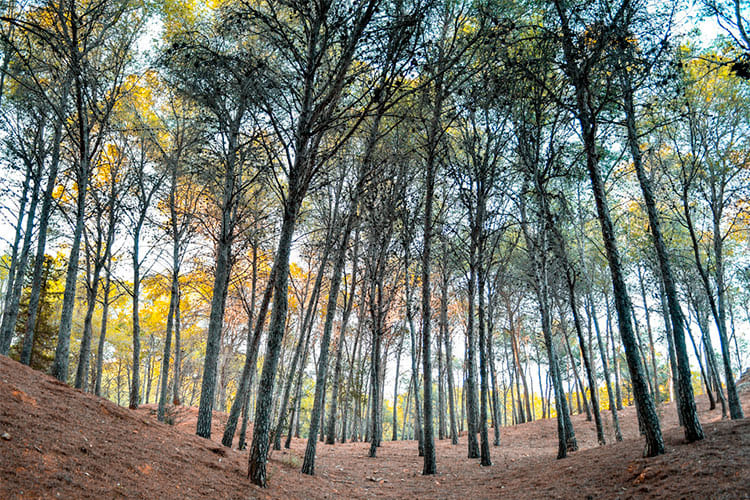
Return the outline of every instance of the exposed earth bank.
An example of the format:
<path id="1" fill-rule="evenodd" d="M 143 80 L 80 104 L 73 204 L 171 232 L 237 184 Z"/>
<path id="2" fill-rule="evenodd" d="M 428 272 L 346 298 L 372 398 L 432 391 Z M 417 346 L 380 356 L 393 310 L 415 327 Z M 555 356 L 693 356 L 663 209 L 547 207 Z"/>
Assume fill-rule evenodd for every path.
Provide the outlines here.
<path id="1" fill-rule="evenodd" d="M 501 447 L 491 447 L 493 466 L 483 467 L 466 457 L 466 436 L 454 447 L 449 440 L 437 441 L 437 476 L 421 476 L 422 458 L 417 456 L 415 441 L 384 442 L 376 458 L 367 458 L 368 443 L 317 445 L 316 477 L 299 473 L 306 440 L 293 440 L 292 449 L 274 452 L 269 463 L 269 489 L 260 489 L 247 481 L 247 452 L 223 447 L 220 443 L 224 415 L 216 414 L 211 441 L 194 436 L 196 409 L 178 408 L 173 427 L 156 421 L 153 405 L 132 411 L 73 388 L 0 355 L 0 499 L 41 498 L 245 499 L 252 498 L 583 498 L 656 498 L 735 499 L 750 498 L 750 419 L 722 422 L 720 409 L 709 411 L 706 398 L 698 397 L 698 406 L 707 439 L 686 445 L 672 404 L 662 404 L 659 409 L 668 453 L 654 458 L 641 458 L 643 443 L 639 437 L 634 408 L 626 408 L 620 413 L 624 442 L 614 443 L 611 425 L 607 425 L 607 446 L 597 446 L 593 423 L 580 414 L 572 417 L 580 449 L 564 460 L 556 460 L 556 422 L 545 420 L 501 429 Z M 741 396 L 745 413 L 750 415 L 750 383 L 745 383 Z M 608 412 L 604 412 L 605 421 L 612 422 Z"/>

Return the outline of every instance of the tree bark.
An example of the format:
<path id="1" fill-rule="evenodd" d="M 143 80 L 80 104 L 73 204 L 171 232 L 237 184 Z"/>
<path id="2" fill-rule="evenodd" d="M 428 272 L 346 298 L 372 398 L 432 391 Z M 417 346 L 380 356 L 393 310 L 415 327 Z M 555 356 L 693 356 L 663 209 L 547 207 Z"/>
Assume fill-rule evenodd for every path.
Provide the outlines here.
<path id="1" fill-rule="evenodd" d="M 63 297 L 61 317 L 55 354 L 55 359 L 52 366 L 52 375 L 59 380 L 67 384 L 70 346 L 70 337 L 76 289 L 81 238 L 85 213 L 86 188 L 88 184 L 88 167 L 79 166 L 76 176 L 78 188 L 77 201 L 77 212 L 73 234 L 73 238 L 67 264 L 65 287 Z M 81 161 L 86 155 L 86 165 L 88 164 L 88 151 L 81 153 Z"/>
<path id="2" fill-rule="evenodd" d="M 448 275 L 446 270 L 443 276 L 441 291 L 441 309 L 442 341 L 445 351 L 445 367 L 447 379 L 448 399 L 448 405 L 450 417 L 450 428 L 451 442 L 454 446 L 458 444 L 458 435 L 456 417 L 456 411 L 454 397 L 454 384 L 450 335 L 448 328 L 447 318 L 448 286 Z"/>
<path id="3" fill-rule="evenodd" d="M 356 207 L 352 207 L 343 233 L 340 237 L 340 245 L 337 251 L 337 255 L 330 286 L 329 295 L 323 332 L 320 343 L 321 347 L 316 378 L 315 392 L 307 443 L 302 468 L 302 473 L 312 475 L 314 474 L 315 454 L 319 428 L 322 419 L 323 401 L 325 393 L 326 378 L 328 371 L 328 356 L 331 332 L 333 328 L 333 321 L 336 314 L 339 289 L 346 259 L 346 251 L 348 247 L 349 238 L 357 217 Z"/>
<path id="4" fill-rule="evenodd" d="M 598 160 L 595 113 L 591 107 L 593 98 L 586 73 L 582 70 L 574 43 L 574 35 L 570 28 L 568 19 L 560 0 L 555 0 L 555 6 L 561 22 L 562 34 L 561 39 L 565 60 L 565 70 L 575 90 L 576 102 L 576 112 L 582 135 L 587 168 L 590 179 L 612 281 L 619 328 L 625 350 L 638 412 L 644 425 L 646 443 L 645 456 L 654 456 L 664 453 L 664 445 L 658 418 L 653 400 L 648 392 L 642 361 L 637 349 L 637 345 L 630 318 L 631 303 L 627 291 L 614 229 L 606 198 L 606 194 Z"/>
<path id="5" fill-rule="evenodd" d="M 106 276 L 103 288 L 103 302 L 101 324 L 97 350 L 96 366 L 94 375 L 95 379 L 94 394 L 101 398 L 101 386 L 103 370 L 104 342 L 105 344 L 107 330 L 109 303 L 109 294 L 111 286 L 111 277 L 110 273 L 111 259 L 111 253 L 107 258 L 107 263 L 105 267 Z"/>
<path id="6" fill-rule="evenodd" d="M 266 469 L 271 421 L 272 400 L 275 378 L 284 332 L 288 304 L 287 299 L 288 275 L 290 251 L 297 215 L 304 194 L 291 191 L 285 209 L 274 266 L 278 273 L 274 282 L 273 302 L 265 356 L 259 384 L 253 431 L 253 438 L 249 460 L 249 469 L 248 476 L 254 484 L 265 487 L 267 479 Z M 294 179 L 290 179 L 292 187 L 295 183 Z"/>
<path id="7" fill-rule="evenodd" d="M 436 140 L 432 140 L 429 146 L 430 150 L 426 168 L 425 206 L 423 236 L 422 269 L 422 302 L 421 306 L 422 328 L 423 393 L 424 401 L 424 458 L 423 475 L 436 475 L 436 459 L 434 437 L 432 390 L 431 322 L 431 251 L 433 227 L 433 200 L 436 168 L 434 159 Z M 434 126 L 430 129 L 436 132 L 441 109 L 439 100 L 433 120 Z M 484 426 L 486 438 L 486 414 Z"/>
<path id="8" fill-rule="evenodd" d="M 79 46 L 80 25 L 76 22 L 70 22 L 70 51 L 75 107 L 76 114 L 77 164 L 75 169 L 77 188 L 76 207 L 77 211 L 66 273 L 65 289 L 63 295 L 62 309 L 54 362 L 52 366 L 52 375 L 60 381 L 67 383 L 69 362 L 70 338 L 73 313 L 75 299 L 81 238 L 84 224 L 86 192 L 88 188 L 90 172 L 90 132 L 88 110 L 85 102 L 82 63 L 83 54 L 81 54 Z"/>
<path id="9" fill-rule="evenodd" d="M 336 435 L 337 404 L 340 396 L 340 389 L 342 370 L 342 363 L 345 341 L 345 334 L 353 304 L 356 290 L 356 282 L 359 234 L 355 232 L 354 252 L 352 260 L 351 290 L 344 308 L 336 349 L 336 357 L 334 375 L 331 393 L 331 403 L 326 432 L 326 444 L 334 444 Z M 342 442 L 345 434 L 343 421 L 342 423 Z"/>
<path id="10" fill-rule="evenodd" d="M 23 291 L 35 219 L 42 179 L 41 174 L 42 165 L 37 165 L 37 172 L 34 172 L 33 166 L 30 161 L 26 159 L 28 163 L 26 184 L 33 179 L 33 184 L 28 212 L 26 216 L 26 226 L 23 232 L 24 236 L 20 254 L 17 260 L 13 278 L 8 280 L 9 288 L 6 292 L 6 296 L 4 312 L 2 319 L 2 326 L 3 330 L 0 336 L 2 343 L 0 347 L 0 353 L 7 355 L 16 329 L 21 296 Z M 16 233 L 16 240 L 20 235 L 19 231 L 24 212 L 22 202 L 18 222 L 19 226 Z M 26 190 L 24 186 L 24 197 L 21 202 L 25 201 Z M 13 265 L 10 270 L 13 271 Z"/>
<path id="11" fill-rule="evenodd" d="M 27 319 L 21 359 L 22 364 L 30 365 L 35 330 L 39 308 L 40 296 L 42 285 L 42 274 L 44 265 L 47 236 L 49 221 L 53 208 L 53 195 L 54 189 L 57 184 L 57 176 L 59 167 L 61 140 L 62 142 L 62 123 L 58 120 L 55 125 L 50 167 L 39 219 L 39 226 L 33 272 Z M 63 96 L 67 98 L 67 83 L 63 90 Z"/>
<path id="12" fill-rule="evenodd" d="M 90 257 L 94 262 L 94 268 L 91 280 L 88 284 L 87 297 L 87 307 L 84 321 L 84 325 L 79 352 L 79 357 L 74 386 L 86 392 L 88 384 L 88 372 L 92 338 L 92 321 L 98 290 L 100 274 L 105 261 L 106 257 L 100 255 L 102 243 L 101 238 L 101 234 L 97 234 L 96 243 L 93 249 L 94 254 Z"/>
<path id="13" fill-rule="evenodd" d="M 245 360 L 237 393 L 232 405 L 222 438 L 222 445 L 231 447 L 240 411 L 244 407 L 245 417 L 249 412 L 248 408 L 250 389 L 256 369 L 256 363 L 261 336 L 271 298 L 274 288 L 275 274 L 271 274 L 256 317 L 254 328 L 252 328 L 253 312 L 257 282 L 257 244 L 253 249 L 253 274 L 251 300 L 247 305 L 248 323 L 248 335 Z M 243 444 L 244 440 L 242 431 L 239 443 Z M 247 426 L 243 417 L 243 427 Z"/>
<path id="14" fill-rule="evenodd" d="M 487 353 L 487 335 L 485 319 L 485 283 L 486 279 L 483 267 L 480 261 L 478 272 L 478 311 L 480 370 L 480 462 L 482 466 L 492 465 L 487 424 L 488 416 L 489 390 L 489 380 Z"/>
<path id="15" fill-rule="evenodd" d="M 622 87 L 629 147 L 647 210 L 649 224 L 665 290 L 672 326 L 673 338 L 679 375 L 678 384 L 678 407 L 684 427 L 685 437 L 688 442 L 704 439 L 704 434 L 698 418 L 692 387 L 689 360 L 684 335 L 683 318 L 666 245 L 663 238 L 650 179 L 646 175 L 642 162 L 642 155 L 638 141 L 639 137 L 636 129 L 635 110 L 632 82 L 625 68 L 626 61 L 621 61 L 620 76 Z M 654 370 L 654 377 L 656 380 L 656 362 L 652 359 Z M 658 391 L 658 381 L 655 380 L 655 391 Z M 720 260 L 716 264 L 720 268 Z M 650 343 L 653 347 L 653 338 Z M 644 307 L 646 307 L 644 294 Z"/>

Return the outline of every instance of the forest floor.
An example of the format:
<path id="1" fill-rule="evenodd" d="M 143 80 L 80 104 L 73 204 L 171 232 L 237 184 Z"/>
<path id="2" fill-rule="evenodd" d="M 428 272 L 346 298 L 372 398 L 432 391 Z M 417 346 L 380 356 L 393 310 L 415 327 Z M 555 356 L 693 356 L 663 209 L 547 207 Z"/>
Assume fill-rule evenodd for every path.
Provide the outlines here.
<path id="1" fill-rule="evenodd" d="M 673 403 L 660 406 L 667 453 L 656 458 L 642 458 L 643 442 L 638 433 L 634 408 L 626 408 L 620 413 L 624 442 L 613 443 L 611 424 L 607 426 L 607 446 L 598 447 L 593 424 L 580 415 L 572 417 L 580 449 L 565 460 L 557 460 L 556 421 L 544 420 L 501 429 L 501 447 L 491 447 L 493 466 L 483 467 L 466 457 L 466 436 L 461 436 L 458 447 L 445 440 L 436 442 L 438 475 L 421 476 L 422 458 L 417 456 L 415 441 L 383 442 L 376 458 L 367 458 L 368 443 L 318 444 L 315 477 L 299 473 L 306 440 L 293 440 L 291 449 L 273 452 L 269 465 L 269 489 L 259 489 L 247 481 L 247 451 L 231 450 L 220 445 L 223 415 L 217 415 L 211 441 L 194 436 L 196 409 L 183 408 L 176 414 L 174 426 L 157 423 L 152 405 L 133 411 L 71 388 L 0 355 L 0 498 L 98 498 L 190 499 L 307 498 L 607 498 L 722 498 L 731 499 L 750 498 L 750 417 L 737 421 L 722 420 L 719 408 L 710 412 L 704 396 L 697 401 L 707 439 L 687 445 L 677 424 Z M 750 414 L 750 390 L 741 394 L 745 412 Z M 607 422 L 611 422 L 609 412 L 604 412 Z"/>

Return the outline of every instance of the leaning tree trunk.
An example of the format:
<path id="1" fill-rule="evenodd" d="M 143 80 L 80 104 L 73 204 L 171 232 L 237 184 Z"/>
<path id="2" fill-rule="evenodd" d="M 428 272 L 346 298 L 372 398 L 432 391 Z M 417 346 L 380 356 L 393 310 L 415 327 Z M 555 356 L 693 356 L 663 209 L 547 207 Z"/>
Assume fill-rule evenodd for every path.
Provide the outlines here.
<path id="1" fill-rule="evenodd" d="M 229 160 L 224 177 L 220 229 L 217 245 L 212 299 L 208 327 L 198 416 L 196 434 L 205 438 L 210 438 L 217 377 L 218 360 L 221 347 L 221 339 L 224 313 L 232 263 L 231 252 L 235 214 L 233 198 L 237 195 L 235 191 L 235 172 L 233 160 Z M 236 151 L 234 134 L 230 134 L 229 151 Z"/>
<path id="2" fill-rule="evenodd" d="M 358 234 L 355 232 L 355 239 L 351 278 L 352 284 L 351 290 L 342 317 L 336 349 L 336 359 L 331 394 L 331 401 L 326 432 L 326 444 L 334 444 L 336 433 L 337 403 L 340 396 L 340 388 L 342 372 L 342 361 L 344 349 L 345 334 L 353 304 L 354 297 L 356 289 L 356 282 L 358 251 Z M 345 432 L 342 424 L 342 443 Z"/>
<path id="3" fill-rule="evenodd" d="M 39 225 L 30 297 L 29 299 L 28 314 L 21 358 L 23 364 L 30 365 L 34 334 L 37 320 L 42 284 L 42 273 L 44 265 L 48 226 L 53 207 L 53 193 L 57 183 L 57 175 L 59 167 L 60 151 L 60 146 L 62 138 L 62 123 L 56 123 L 55 127 L 50 167 L 39 219 Z M 64 89 L 63 96 L 68 93 Z"/>
<path id="4" fill-rule="evenodd" d="M 76 170 L 77 194 L 77 210 L 72 242 L 68 262 L 60 322 L 54 360 L 51 371 L 53 376 L 63 382 L 67 382 L 69 362 L 70 338 L 76 290 L 81 239 L 84 225 L 86 192 L 88 188 L 90 172 L 90 145 L 88 113 L 85 102 L 80 64 L 80 55 L 78 47 L 75 47 L 72 64 L 74 77 L 75 109 L 77 115 L 76 126 L 78 153 Z M 77 32 L 76 26 L 72 26 L 75 40 Z"/>
<path id="5" fill-rule="evenodd" d="M 275 377 L 277 369 L 285 327 L 288 304 L 287 297 L 289 260 L 292 241 L 297 215 L 304 193 L 291 192 L 287 200 L 274 266 L 277 270 L 274 282 L 273 303 L 263 366 L 259 382 L 253 431 L 253 438 L 249 460 L 248 476 L 254 484 L 265 487 L 267 479 L 266 468 L 268 457 L 270 431 L 272 422 L 271 417 Z M 290 179 L 290 185 L 297 184 Z"/>
<path id="6" fill-rule="evenodd" d="M 76 291 L 80 246 L 84 223 L 86 190 L 88 183 L 88 148 L 85 152 L 81 151 L 80 162 L 85 157 L 85 163 L 78 166 L 76 175 L 78 188 L 77 201 L 77 212 L 73 234 L 73 239 L 68 259 L 66 274 L 65 289 L 63 294 L 62 309 L 54 361 L 52 367 L 52 376 L 63 382 L 67 382 L 68 374 L 70 346 L 70 338 Z"/>
<path id="7" fill-rule="evenodd" d="M 637 343 L 630 319 L 631 302 L 628 295 L 613 226 L 606 201 L 604 185 L 597 161 L 595 146 L 595 133 L 586 121 L 581 117 L 582 129 L 587 130 L 585 134 L 587 144 L 587 162 L 593 189 L 614 290 L 615 306 L 621 336 L 630 372 L 634 395 L 644 428 L 646 439 L 645 456 L 653 456 L 664 453 L 664 444 L 654 402 L 649 393 L 642 361 L 637 347 Z"/>
<path id="8" fill-rule="evenodd" d="M 165 339 L 160 376 L 160 392 L 157 415 L 158 421 L 164 421 L 165 415 L 169 374 L 169 363 L 171 355 L 171 349 L 172 335 L 174 324 L 174 314 L 178 297 L 178 260 L 175 256 L 173 264 L 172 277 L 170 291 L 170 304 L 167 318 Z M 177 246 L 175 243 L 173 251 L 178 251 Z"/>
<path id="9" fill-rule="evenodd" d="M 329 259 L 329 255 L 333 237 L 333 231 L 330 230 L 325 245 L 323 254 L 315 281 L 300 330 L 300 335 L 295 349 L 281 401 L 281 407 L 279 411 L 279 418 L 274 435 L 273 450 L 281 450 L 281 445 L 280 441 L 283 430 L 287 423 L 287 409 L 291 392 L 303 346 L 306 348 L 310 334 L 312 329 L 313 317 L 317 308 L 320 291 L 326 266 Z M 301 374 L 304 370 L 304 365 L 300 369 Z M 292 422 L 289 422 L 291 428 Z"/>
<path id="10" fill-rule="evenodd" d="M 17 275 L 18 261 L 18 249 L 21 244 L 23 221 L 23 217 L 26 210 L 26 204 L 28 200 L 28 190 L 32 175 L 30 164 L 27 164 L 19 206 L 19 211 L 12 248 L 9 268 L 8 273 L 7 286 L 3 303 L 2 318 L 0 325 L 0 354 L 7 355 L 12 341 L 13 330 L 7 327 L 11 315 L 15 313 L 12 307 L 12 301 L 14 284 Z M 22 281 L 22 272 L 19 277 Z M 33 216 L 29 218 L 33 221 Z"/>
<path id="11" fill-rule="evenodd" d="M 269 305 L 274 288 L 276 270 L 272 269 L 255 322 L 256 327 L 252 328 L 252 308 L 254 304 L 254 298 L 248 306 L 248 341 L 245 360 L 236 396 L 231 408 L 222 439 L 222 445 L 231 447 L 240 411 L 244 408 L 245 416 L 249 411 L 248 407 L 250 389 L 256 369 L 256 361 L 259 349 L 260 340 Z M 254 264 L 252 292 L 250 296 L 255 297 L 256 277 L 256 270 Z M 244 444 L 244 436 L 241 431 L 240 440 L 240 445 Z M 257 251 L 257 246 L 254 250 L 254 258 Z M 243 419 L 243 427 L 246 425 Z"/>
<path id="12" fill-rule="evenodd" d="M 564 263 L 566 270 L 566 280 L 568 289 L 569 301 L 573 315 L 574 323 L 584 366 L 589 385 L 592 410 L 594 417 L 597 434 L 598 444 L 605 445 L 605 439 L 599 406 L 598 387 L 593 367 L 591 361 L 587 355 L 580 317 L 576 298 L 575 287 L 572 274 L 569 267 L 569 263 Z"/>
<path id="13" fill-rule="evenodd" d="M 98 292 L 99 278 L 104 262 L 104 257 L 100 255 L 101 247 L 101 237 L 99 234 L 94 250 L 94 266 L 93 275 L 87 293 L 87 308 L 84 320 L 84 325 L 79 352 L 79 359 L 77 367 L 74 386 L 79 389 L 87 392 L 90 352 L 93 333 L 92 330 L 92 324 L 94 309 L 96 305 L 96 297 Z"/>
<path id="14" fill-rule="evenodd" d="M 636 404 L 646 439 L 645 456 L 654 456 L 664 453 L 664 445 L 659 422 L 654 403 L 648 391 L 644 370 L 630 318 L 631 303 L 628 295 L 614 229 L 607 202 L 605 188 L 598 161 L 597 136 L 595 115 L 591 108 L 593 99 L 587 74 L 581 67 L 574 43 L 574 35 L 571 30 L 560 0 L 555 0 L 555 4 L 562 26 L 561 41 L 565 59 L 565 70 L 575 91 L 577 116 L 583 141 L 586 164 L 590 179 L 612 281 L 619 328 L 624 347 L 630 373 Z"/>
<path id="15" fill-rule="evenodd" d="M 623 93 L 628 141 L 633 162 L 646 206 L 651 231 L 667 299 L 671 322 L 679 375 L 678 384 L 678 407 L 684 427 L 685 437 L 688 442 L 704 439 L 704 434 L 698 418 L 693 392 L 689 360 L 685 340 L 682 311 L 680 305 L 667 249 L 662 234 L 650 180 L 647 176 L 642 163 L 642 155 L 638 141 L 635 118 L 635 106 L 631 79 L 623 65 L 620 72 Z M 656 379 L 656 368 L 654 363 L 654 376 Z M 658 383 L 653 390 L 658 391 Z"/>
<path id="16" fill-rule="evenodd" d="M 104 345 L 106 338 L 108 317 L 109 305 L 110 304 L 109 295 L 111 287 L 111 272 L 110 274 L 112 256 L 110 251 L 107 257 L 107 264 L 105 270 L 106 274 L 103 288 L 102 315 L 100 333 L 98 341 L 95 380 L 95 384 L 94 395 L 101 397 L 101 385 L 103 370 Z"/>
<path id="17" fill-rule="evenodd" d="M 351 212 L 348 216 L 346 226 L 341 237 L 330 286 L 329 295 L 323 332 L 320 343 L 320 353 L 316 378 L 315 392 L 312 413 L 311 413 L 307 444 L 302 467 L 302 473 L 312 475 L 314 474 L 315 454 L 319 428 L 322 419 L 323 401 L 325 393 L 326 378 L 328 370 L 328 358 L 330 338 L 337 307 L 337 300 L 346 258 L 346 252 L 350 235 L 356 220 L 356 207 L 352 207 Z"/>
<path id="18" fill-rule="evenodd" d="M 41 176 L 34 173 L 30 164 L 27 170 L 27 175 L 33 176 L 34 180 L 24 233 L 23 244 L 16 265 L 14 278 L 9 277 L 8 284 L 13 286 L 6 292 L 5 307 L 2 322 L 2 344 L 0 352 L 6 355 L 9 350 L 16 327 L 18 317 L 20 301 L 24 286 L 26 271 L 32 239 L 33 230 L 41 183 Z M 19 227 L 23 214 L 23 206 L 19 216 Z M 20 234 L 17 230 L 16 237 Z"/>

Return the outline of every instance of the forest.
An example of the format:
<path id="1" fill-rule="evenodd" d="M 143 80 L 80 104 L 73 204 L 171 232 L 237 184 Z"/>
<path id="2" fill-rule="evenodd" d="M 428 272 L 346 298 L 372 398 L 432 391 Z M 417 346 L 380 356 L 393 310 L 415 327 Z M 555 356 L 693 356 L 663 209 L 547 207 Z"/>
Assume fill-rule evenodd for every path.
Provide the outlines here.
<path id="1" fill-rule="evenodd" d="M 263 489 L 274 483 L 267 470 L 274 451 L 302 442 L 294 470 L 316 475 L 316 457 L 344 443 L 360 443 L 358 454 L 378 461 L 390 441 L 409 441 L 423 476 L 440 475 L 446 440 L 460 459 L 489 467 L 503 452 L 506 428 L 544 420 L 553 421 L 557 460 L 576 455 L 580 427 L 593 429 L 599 447 L 622 441 L 630 418 L 637 424 L 632 460 L 670 453 L 665 412 L 675 412 L 682 444 L 708 439 L 703 401 L 720 421 L 742 421 L 748 405 L 750 346 L 750 4 L 737 0 L 127 0 L 1 0 L 0 13 L 0 353 L 77 389 L 174 425 L 185 408 L 197 408 L 190 432 L 245 452 L 243 477 Z"/>

